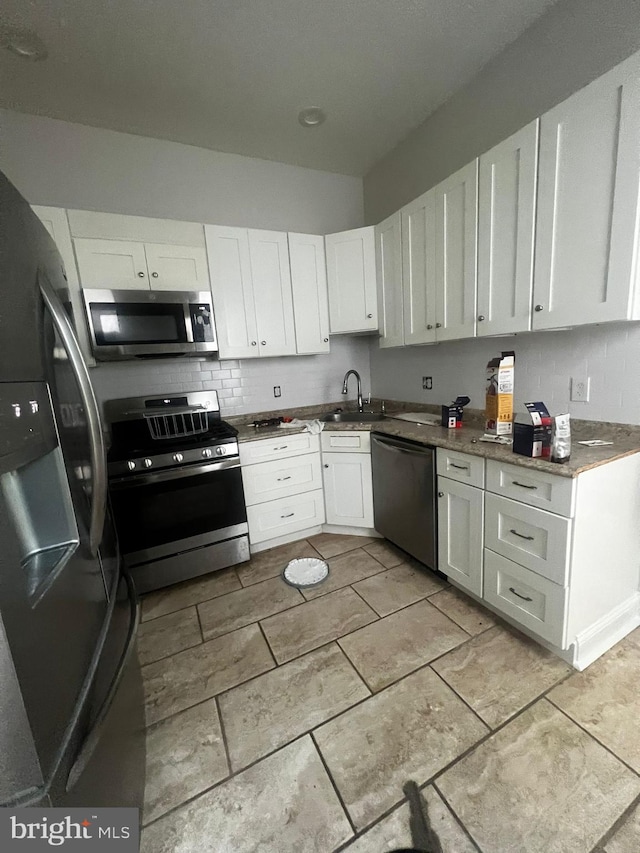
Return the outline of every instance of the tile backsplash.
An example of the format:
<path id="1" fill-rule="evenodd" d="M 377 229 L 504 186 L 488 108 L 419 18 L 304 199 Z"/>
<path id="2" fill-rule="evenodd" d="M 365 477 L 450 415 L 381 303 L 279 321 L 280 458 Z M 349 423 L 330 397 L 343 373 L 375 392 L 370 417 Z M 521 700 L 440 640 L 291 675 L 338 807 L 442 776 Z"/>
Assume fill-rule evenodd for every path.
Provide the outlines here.
<path id="1" fill-rule="evenodd" d="M 91 370 L 91 378 L 99 401 L 132 396 L 212 389 L 217 390 L 223 417 L 262 411 L 332 402 L 340 399 L 344 373 L 353 367 L 361 374 L 364 395 L 371 391 L 368 337 L 333 337 L 331 343 L 331 353 L 322 355 L 223 361 L 212 359 L 168 359 L 102 363 Z M 348 399 L 355 399 L 356 384 L 351 378 Z M 280 386 L 282 397 L 274 398 L 273 386 Z"/>
<path id="2" fill-rule="evenodd" d="M 441 343 L 436 345 L 380 350 L 376 341 L 371 344 L 371 369 L 374 395 L 378 397 L 424 403 L 446 404 L 460 394 L 469 395 L 473 408 L 484 409 L 485 369 L 488 360 L 504 350 L 514 350 L 516 355 L 514 411 L 524 411 L 524 401 L 543 400 L 553 414 L 568 412 L 575 418 L 636 424 L 640 424 L 640 323 L 606 324 L 575 329 Z M 589 403 L 570 401 L 570 378 L 582 379 L 588 376 L 591 380 Z M 433 390 L 422 390 L 422 376 L 432 376 Z"/>

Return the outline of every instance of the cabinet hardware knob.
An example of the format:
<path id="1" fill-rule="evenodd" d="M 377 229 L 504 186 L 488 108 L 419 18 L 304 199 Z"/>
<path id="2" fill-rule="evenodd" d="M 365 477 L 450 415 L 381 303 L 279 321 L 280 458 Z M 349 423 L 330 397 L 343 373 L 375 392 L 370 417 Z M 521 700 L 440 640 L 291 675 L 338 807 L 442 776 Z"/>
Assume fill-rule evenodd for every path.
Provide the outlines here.
<path id="1" fill-rule="evenodd" d="M 154 271 L 155 272 L 151 272 L 153 273 L 151 274 L 153 278 L 158 278 L 158 273 Z"/>
<path id="2" fill-rule="evenodd" d="M 264 340 L 260 342 L 262 346 L 266 345 L 266 341 Z"/>
<path id="3" fill-rule="evenodd" d="M 370 312 L 368 315 L 367 313 L 367 319 L 372 319 L 372 315 L 373 316 Z"/>
<path id="4" fill-rule="evenodd" d="M 323 340 L 325 341 L 323 342 L 328 342 L 329 340 L 328 336 L 327 338 L 326 336 Z"/>
<path id="5" fill-rule="evenodd" d="M 145 277 L 145 273 L 141 271 L 138 272 L 138 277 L 142 278 Z"/>
<path id="6" fill-rule="evenodd" d="M 427 324 L 427 330 L 429 330 L 433 329 L 433 325 L 431 324 Z"/>
<path id="7" fill-rule="evenodd" d="M 438 491 L 438 497 L 440 497 L 440 498 L 444 496 L 444 492 L 440 491 L 439 493 Z"/>
<path id="8" fill-rule="evenodd" d="M 324 468 L 329 468 L 329 465 L 325 463 L 324 466 Z"/>
<path id="9" fill-rule="evenodd" d="M 483 315 L 478 315 L 478 321 L 483 321 L 485 320 L 485 316 Z"/>
<path id="10" fill-rule="evenodd" d="M 442 324 L 438 322 L 435 324 L 436 328 L 441 328 L 442 326 Z"/>
<path id="11" fill-rule="evenodd" d="M 511 529 L 508 531 L 512 534 L 528 541 L 532 541 L 534 540 L 534 536 L 526 535 L 520 533 L 516 530 L 515 529 Z"/>
<path id="12" fill-rule="evenodd" d="M 537 312 L 539 312 L 543 310 L 543 305 L 539 304 L 537 304 L 534 310 Z"/>
<path id="13" fill-rule="evenodd" d="M 524 596 L 518 593 L 513 587 L 509 587 L 509 591 L 521 599 L 529 602 L 533 600 L 531 597 Z"/>
<path id="14" fill-rule="evenodd" d="M 256 346 L 257 345 L 257 341 L 251 341 L 251 345 L 254 346 Z"/>

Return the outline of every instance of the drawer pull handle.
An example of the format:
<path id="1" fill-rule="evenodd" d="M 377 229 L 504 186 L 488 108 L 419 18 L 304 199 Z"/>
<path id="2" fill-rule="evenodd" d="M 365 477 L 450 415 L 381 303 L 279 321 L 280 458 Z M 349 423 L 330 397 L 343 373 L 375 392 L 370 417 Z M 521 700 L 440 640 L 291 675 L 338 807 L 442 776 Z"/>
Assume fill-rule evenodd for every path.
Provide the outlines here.
<path id="1" fill-rule="evenodd" d="M 274 452 L 277 451 L 279 451 L 287 449 L 288 447 L 286 444 L 285 446 L 277 447 L 273 448 Z"/>
<path id="2" fill-rule="evenodd" d="M 285 481 L 291 479 L 291 477 L 290 475 L 285 477 L 279 478 L 277 478 L 277 482 L 280 482 Z"/>
<path id="3" fill-rule="evenodd" d="M 469 470 L 469 466 L 465 465 L 459 465 L 452 462 L 450 462 L 450 467 L 458 469 L 467 471 Z"/>
<path id="4" fill-rule="evenodd" d="M 292 517 L 296 514 L 293 512 L 288 514 L 282 515 L 280 516 L 282 519 Z"/>
<path id="5" fill-rule="evenodd" d="M 518 593 L 513 587 L 509 587 L 509 591 L 515 595 L 519 598 L 525 601 L 531 602 L 533 599 L 530 597 L 524 596 Z"/>
<path id="6" fill-rule="evenodd" d="M 534 536 L 526 535 L 520 533 L 516 530 L 512 528 L 509 532 L 521 538 L 529 541 L 533 541 L 535 537 Z"/>
<path id="7" fill-rule="evenodd" d="M 538 486 L 534 485 L 524 484 L 518 481 L 512 481 L 512 484 L 529 490 L 537 490 Z"/>

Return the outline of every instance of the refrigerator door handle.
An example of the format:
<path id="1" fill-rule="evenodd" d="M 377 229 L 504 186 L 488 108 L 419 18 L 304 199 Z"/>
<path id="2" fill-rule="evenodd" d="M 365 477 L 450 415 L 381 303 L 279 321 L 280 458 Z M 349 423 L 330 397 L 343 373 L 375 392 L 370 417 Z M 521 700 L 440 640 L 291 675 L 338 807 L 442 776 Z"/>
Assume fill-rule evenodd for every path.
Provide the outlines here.
<path id="1" fill-rule="evenodd" d="M 124 572 L 123 576 L 126 582 L 130 608 L 130 622 L 126 643 L 116 670 L 106 695 L 98 712 L 92 727 L 82 742 L 68 776 L 65 790 L 70 791 L 77 783 L 90 760 L 100 740 L 111 707 L 115 698 L 132 653 L 135 648 L 136 640 L 140 619 L 140 604 L 134 583 L 129 573 Z"/>
<path id="2" fill-rule="evenodd" d="M 92 485 L 91 494 L 91 510 L 89 530 L 89 546 L 92 556 L 97 555 L 102 537 L 106 514 L 107 498 L 107 479 L 106 456 L 101 420 L 98 406 L 90 380 L 88 370 L 75 334 L 63 305 L 54 289 L 44 275 L 39 275 L 39 286 L 43 299 L 52 316 L 54 324 L 66 350 L 70 364 L 79 387 L 87 420 L 91 452 Z"/>

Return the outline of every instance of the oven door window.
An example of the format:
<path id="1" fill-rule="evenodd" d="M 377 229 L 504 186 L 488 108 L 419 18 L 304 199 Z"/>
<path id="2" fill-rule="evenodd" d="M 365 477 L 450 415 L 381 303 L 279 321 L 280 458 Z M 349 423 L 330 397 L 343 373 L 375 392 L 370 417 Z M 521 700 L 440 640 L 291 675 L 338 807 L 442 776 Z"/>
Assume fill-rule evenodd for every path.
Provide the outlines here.
<path id="1" fill-rule="evenodd" d="M 240 467 L 195 474 L 191 476 L 148 482 L 143 478 L 137 483 L 134 477 L 111 489 L 111 498 L 122 551 L 126 554 L 149 549 L 209 533 L 246 522 L 246 513 Z M 181 475 L 186 469 L 179 469 Z"/>
<path id="2" fill-rule="evenodd" d="M 122 345 L 133 345 L 141 343 L 156 343 L 160 344 L 183 343 L 188 340 L 183 305 L 179 303 L 150 304 L 146 303 L 105 303 L 91 302 L 90 309 L 95 338 L 97 346 Z"/>

